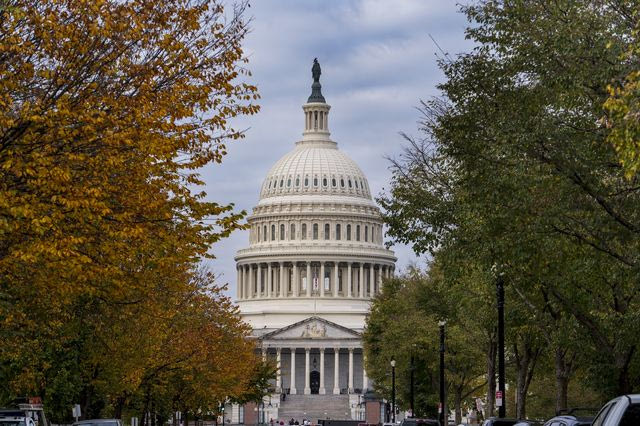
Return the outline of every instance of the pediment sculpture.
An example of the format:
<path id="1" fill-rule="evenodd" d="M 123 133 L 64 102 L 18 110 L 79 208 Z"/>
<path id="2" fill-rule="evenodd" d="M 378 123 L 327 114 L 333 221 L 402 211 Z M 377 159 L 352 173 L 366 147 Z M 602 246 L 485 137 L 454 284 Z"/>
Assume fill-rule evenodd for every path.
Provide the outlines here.
<path id="1" fill-rule="evenodd" d="M 306 338 L 321 338 L 327 336 L 327 330 L 325 324 L 312 323 L 314 324 L 306 324 L 305 328 L 302 332 L 301 337 Z"/>

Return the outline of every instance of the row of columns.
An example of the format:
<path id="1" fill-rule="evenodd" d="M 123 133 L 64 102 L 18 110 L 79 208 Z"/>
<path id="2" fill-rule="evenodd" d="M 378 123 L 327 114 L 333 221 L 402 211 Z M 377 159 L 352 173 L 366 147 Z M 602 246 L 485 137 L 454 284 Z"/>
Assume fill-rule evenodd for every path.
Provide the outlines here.
<path id="1" fill-rule="evenodd" d="M 262 263 L 238 265 L 237 270 L 237 295 L 239 299 L 312 296 L 329 297 L 371 297 L 382 291 L 382 278 L 388 279 L 394 274 L 394 266 L 385 264 L 346 262 L 346 268 L 340 266 L 342 262 L 280 262 L 274 267 L 270 261 L 264 268 Z M 313 281 L 308 278 L 312 276 L 311 269 L 313 264 L 320 264 L 317 290 L 313 289 Z M 329 295 L 325 289 L 324 280 L 328 263 L 333 270 L 333 274 L 329 278 Z M 342 279 L 343 284 L 342 295 L 339 294 L 339 272 L 341 268 L 346 271 L 346 281 Z M 302 287 L 302 277 L 300 273 L 300 268 L 306 268 L 306 289 Z M 365 276 L 365 265 L 368 265 L 368 282 Z M 263 271 L 266 271 L 266 283 L 263 287 Z M 274 269 L 278 269 L 278 274 L 274 274 Z M 298 263 L 303 263 L 303 266 L 298 267 Z M 288 290 L 291 283 L 291 291 Z M 354 278 L 354 268 L 356 273 Z"/>
<path id="2" fill-rule="evenodd" d="M 291 359 L 290 366 L 290 394 L 297 394 L 296 379 L 296 348 L 290 348 Z M 354 392 L 354 359 L 353 357 L 355 348 L 347 348 L 348 352 L 348 393 Z M 304 375 L 305 381 L 303 391 L 304 394 L 311 394 L 310 381 L 310 352 L 312 348 L 306 346 L 305 351 L 305 371 Z M 320 355 L 319 371 L 320 375 L 319 394 L 326 394 L 325 381 L 325 348 L 318 348 Z M 339 356 L 340 348 L 333 348 L 334 360 L 334 387 L 332 391 L 333 394 L 340 394 L 339 379 Z M 276 364 L 277 368 L 276 383 L 276 392 L 282 392 L 282 376 L 281 372 L 282 356 L 282 348 L 276 348 Z M 363 394 L 368 388 L 368 379 L 364 365 L 364 360 L 363 358 L 362 373 L 362 388 Z M 263 361 L 266 361 L 267 353 L 263 348 L 262 353 Z"/>

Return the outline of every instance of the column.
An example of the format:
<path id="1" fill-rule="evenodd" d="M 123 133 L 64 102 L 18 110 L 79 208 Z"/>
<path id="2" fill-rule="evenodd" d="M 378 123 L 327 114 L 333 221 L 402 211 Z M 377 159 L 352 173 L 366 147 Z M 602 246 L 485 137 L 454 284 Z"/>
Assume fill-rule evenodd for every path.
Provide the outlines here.
<path id="1" fill-rule="evenodd" d="M 295 394 L 297 393 L 296 388 L 295 371 L 295 354 L 296 348 L 290 348 L 291 354 L 291 366 L 290 387 L 290 394 Z"/>
<path id="2" fill-rule="evenodd" d="M 305 381 L 304 394 L 306 395 L 310 394 L 310 376 L 309 378 L 310 372 L 310 348 L 306 346 L 305 351 Z"/>
<path id="3" fill-rule="evenodd" d="M 368 377 L 366 371 L 365 364 L 366 360 L 365 355 L 363 349 L 362 356 L 362 365 L 363 373 L 362 380 L 363 385 L 362 386 L 362 393 L 364 394 L 368 388 Z"/>
<path id="4" fill-rule="evenodd" d="M 374 268 L 374 264 L 372 263 L 370 264 L 369 289 L 369 295 L 367 296 L 371 297 L 376 294 L 375 293 L 375 277 L 374 272 L 375 274 Z"/>
<path id="5" fill-rule="evenodd" d="M 271 297 L 271 290 L 273 281 L 272 276 L 272 265 L 270 261 L 268 264 L 268 268 L 267 272 L 268 272 L 267 282 L 266 297 L 269 298 Z"/>
<path id="6" fill-rule="evenodd" d="M 378 269 L 377 280 L 378 289 L 378 293 L 381 293 L 382 291 L 382 265 L 380 265 Z"/>
<path id="7" fill-rule="evenodd" d="M 359 292 L 360 298 L 364 298 L 364 264 L 360 262 L 359 275 Z"/>
<path id="8" fill-rule="evenodd" d="M 325 353 L 325 349 L 324 348 L 320 348 L 320 383 L 319 394 L 324 394 L 326 393 L 324 376 L 325 372 L 324 364 L 325 356 L 324 358 Z"/>
<path id="9" fill-rule="evenodd" d="M 253 265 L 250 264 L 249 266 L 248 264 L 249 280 L 250 289 L 249 294 L 249 298 L 254 298 L 255 296 L 254 290 L 255 280 L 253 272 Z"/>
<path id="10" fill-rule="evenodd" d="M 281 369 L 281 348 L 277 348 L 276 351 L 276 365 L 277 369 L 276 382 L 276 392 L 281 394 L 282 390 Z"/>
<path id="11" fill-rule="evenodd" d="M 339 277 L 339 263 L 335 261 L 334 266 L 334 277 L 332 290 L 333 292 L 333 297 L 338 297 Z"/>
<path id="12" fill-rule="evenodd" d="M 311 262 L 307 262 L 306 265 L 306 278 L 307 284 L 306 293 L 307 297 L 310 297 L 311 295 L 312 280 L 311 273 Z"/>
<path id="13" fill-rule="evenodd" d="M 263 295 L 262 292 L 261 288 L 262 282 L 261 265 L 262 264 L 258 263 L 257 268 L 257 285 L 256 296 L 259 298 Z"/>
<path id="14" fill-rule="evenodd" d="M 352 393 L 354 388 L 353 383 L 353 379 L 354 375 L 353 374 L 353 353 L 354 349 L 349 347 L 348 352 L 349 350 L 349 356 L 348 385 L 349 393 Z"/>
<path id="15" fill-rule="evenodd" d="M 321 262 L 320 273 L 319 282 L 320 292 L 320 296 L 324 298 L 325 287 L 324 289 L 325 269 L 325 262 Z"/>
<path id="16" fill-rule="evenodd" d="M 285 297 L 286 292 L 286 288 L 284 280 L 284 262 L 280 262 L 279 267 L 279 276 L 280 294 L 280 298 Z"/>
<path id="17" fill-rule="evenodd" d="M 298 297 L 299 283 L 300 283 L 299 274 L 297 263 L 294 260 L 293 265 L 293 278 L 294 282 L 292 284 L 293 297 Z"/>
<path id="18" fill-rule="evenodd" d="M 340 348 L 335 346 L 334 351 L 334 385 L 333 394 L 335 395 L 339 395 L 340 393 L 339 378 L 339 352 Z"/>
<path id="19" fill-rule="evenodd" d="M 347 276 L 348 274 L 347 281 L 347 297 L 352 297 L 352 263 L 350 262 L 348 262 L 348 269 Z"/>
<path id="20" fill-rule="evenodd" d="M 237 297 L 238 299 L 242 299 L 243 298 L 241 272 L 241 268 L 239 267 L 238 266 L 236 271 L 237 273 Z"/>

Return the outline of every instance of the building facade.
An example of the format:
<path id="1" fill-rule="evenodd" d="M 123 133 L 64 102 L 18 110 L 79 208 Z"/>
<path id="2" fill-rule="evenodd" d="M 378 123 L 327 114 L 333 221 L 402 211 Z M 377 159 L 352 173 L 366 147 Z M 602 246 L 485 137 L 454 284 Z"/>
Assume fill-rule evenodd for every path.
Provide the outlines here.
<path id="1" fill-rule="evenodd" d="M 303 109 L 304 132 L 301 140 L 270 169 L 262 185 L 259 202 L 248 219 L 250 230 L 249 247 L 237 252 L 237 302 L 243 319 L 251 325 L 264 357 L 273 360 L 279 368 L 268 405 L 266 398 L 262 416 L 265 420 L 295 417 L 361 418 L 362 397 L 369 385 L 363 363 L 361 336 L 372 298 L 382 290 L 383 279 L 392 276 L 396 257 L 384 245 L 383 226 L 379 209 L 372 199 L 366 176 L 354 162 L 338 149 L 337 143 L 331 140 L 329 129 L 329 107 L 321 92 L 319 64 L 314 60 L 312 93 Z"/>

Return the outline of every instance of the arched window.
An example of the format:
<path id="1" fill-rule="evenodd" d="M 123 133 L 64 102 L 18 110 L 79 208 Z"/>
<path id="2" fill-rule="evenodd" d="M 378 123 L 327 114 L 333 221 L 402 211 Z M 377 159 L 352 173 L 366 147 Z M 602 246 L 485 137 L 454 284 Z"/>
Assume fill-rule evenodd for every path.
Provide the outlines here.
<path id="1" fill-rule="evenodd" d="M 351 179 L 348 179 L 348 184 L 349 188 L 352 188 L 352 183 Z"/>
<path id="2" fill-rule="evenodd" d="M 343 178 L 341 178 L 340 181 L 341 187 L 343 188 L 345 187 L 345 183 Z"/>
<path id="3" fill-rule="evenodd" d="M 295 186 L 298 187 L 300 184 L 300 179 L 301 178 L 297 177 L 295 182 Z"/>
<path id="4" fill-rule="evenodd" d="M 332 178 L 332 186 L 335 187 L 337 186 L 337 183 L 335 178 Z"/>
<path id="5" fill-rule="evenodd" d="M 305 177 L 304 183 L 305 187 L 308 187 L 309 185 L 309 181 L 308 177 Z"/>
<path id="6" fill-rule="evenodd" d="M 286 225 L 282 224 L 280 226 L 280 241 L 285 240 L 285 226 Z"/>
<path id="7" fill-rule="evenodd" d="M 316 240 L 318 239 L 318 224 L 316 223 L 317 224 L 313 224 L 313 239 Z"/>
<path id="8" fill-rule="evenodd" d="M 314 179 L 313 183 L 316 188 L 318 185 L 318 178 L 316 177 L 314 177 Z"/>
<path id="9" fill-rule="evenodd" d="M 268 237 L 267 232 L 267 227 L 265 224 L 263 227 L 263 241 L 267 241 Z"/>
<path id="10" fill-rule="evenodd" d="M 358 180 L 357 179 L 353 182 L 355 182 L 355 188 L 358 189 Z"/>
<path id="11" fill-rule="evenodd" d="M 340 224 L 336 224 L 336 240 L 341 240 L 341 226 Z"/>
<path id="12" fill-rule="evenodd" d="M 261 227 L 257 226 L 257 240 L 259 243 L 260 239 L 260 228 Z"/>
<path id="13" fill-rule="evenodd" d="M 284 181 L 282 178 L 280 181 L 280 186 L 282 189 L 284 182 Z"/>
<path id="14" fill-rule="evenodd" d="M 365 226 L 364 237 L 365 242 L 368 242 L 368 226 Z"/>
<path id="15" fill-rule="evenodd" d="M 357 225 L 356 228 L 356 241 L 360 241 L 360 225 Z"/>
<path id="16" fill-rule="evenodd" d="M 276 234 L 275 225 L 271 225 L 271 240 L 274 241 L 276 236 Z"/>
<path id="17" fill-rule="evenodd" d="M 329 240 L 330 238 L 330 226 L 327 222 L 324 227 L 324 238 L 325 240 Z"/>
<path id="18" fill-rule="evenodd" d="M 294 240 L 295 238 L 295 224 L 291 224 L 290 227 L 290 240 Z"/>
<path id="19" fill-rule="evenodd" d="M 301 239 L 304 240 L 307 238 L 307 226 L 306 224 L 302 224 L 301 231 Z"/>
<path id="20" fill-rule="evenodd" d="M 351 226 L 349 223 L 346 228 L 346 240 L 350 241 L 351 239 Z"/>
<path id="21" fill-rule="evenodd" d="M 268 189 L 271 189 L 271 186 L 272 182 L 270 181 L 269 180 Z"/>
<path id="22" fill-rule="evenodd" d="M 327 185 L 327 178 L 323 178 L 323 186 L 326 187 Z"/>
<path id="23" fill-rule="evenodd" d="M 287 183 L 287 187 L 290 187 L 291 185 L 291 178 L 288 178 Z"/>

